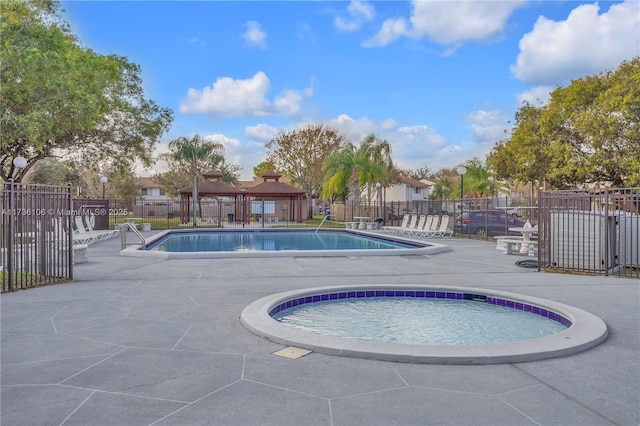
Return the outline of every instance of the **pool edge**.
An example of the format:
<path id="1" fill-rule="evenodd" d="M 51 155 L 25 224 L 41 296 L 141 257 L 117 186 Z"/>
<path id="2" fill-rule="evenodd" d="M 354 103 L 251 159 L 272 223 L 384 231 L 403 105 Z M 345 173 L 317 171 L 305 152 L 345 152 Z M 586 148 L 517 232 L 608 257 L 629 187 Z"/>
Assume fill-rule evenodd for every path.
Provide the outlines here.
<path id="1" fill-rule="evenodd" d="M 239 258 L 265 258 L 288 257 L 347 257 L 370 256 L 384 256 L 431 255 L 451 251 L 451 247 L 445 244 L 429 241 L 419 240 L 391 234 L 381 234 L 357 230 L 329 229 L 326 231 L 337 231 L 381 238 L 394 241 L 405 242 L 422 246 L 418 248 L 369 250 L 306 250 L 272 251 L 222 252 L 166 252 L 143 250 L 140 244 L 128 246 L 120 251 L 119 255 L 124 256 L 161 259 L 216 259 Z M 148 239 L 147 246 L 171 233 L 185 233 L 194 232 L 194 229 L 173 229 L 159 232 Z M 239 229 L 214 229 L 208 230 L 196 229 L 200 232 L 237 232 Z M 314 228 L 296 228 L 293 232 L 314 230 Z M 269 230 L 256 230 L 261 232 L 270 232 Z M 246 232 L 255 231 L 247 228 Z"/>
<path id="2" fill-rule="evenodd" d="M 531 361 L 565 356 L 578 353 L 596 346 L 607 338 L 608 330 L 604 321 L 589 312 L 557 302 L 513 293 L 483 289 L 447 286 L 395 285 L 354 285 L 321 287 L 279 293 L 262 298 L 245 307 L 240 316 L 241 324 L 251 332 L 270 341 L 288 346 L 296 346 L 321 353 L 360 358 L 399 362 L 437 364 L 493 364 Z M 335 291 L 352 291 L 384 289 L 411 290 L 421 289 L 469 292 L 507 298 L 550 309 L 564 316 L 572 322 L 572 326 L 562 332 L 541 338 L 517 342 L 480 345 L 414 345 L 373 342 L 321 335 L 296 329 L 279 323 L 268 314 L 272 308 L 283 301 L 294 298 Z"/>

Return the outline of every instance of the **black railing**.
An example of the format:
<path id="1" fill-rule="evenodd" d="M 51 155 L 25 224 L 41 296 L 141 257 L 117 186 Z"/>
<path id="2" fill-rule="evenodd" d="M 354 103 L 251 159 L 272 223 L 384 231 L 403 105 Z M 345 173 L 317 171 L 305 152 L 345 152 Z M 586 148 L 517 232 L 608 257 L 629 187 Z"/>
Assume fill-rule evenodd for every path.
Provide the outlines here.
<path id="1" fill-rule="evenodd" d="M 73 258 L 71 224 L 73 215 L 71 186 L 34 185 L 10 182 L 0 182 L 0 202 L 2 206 L 0 222 L 0 278 L 3 292 L 32 287 L 73 279 Z"/>
<path id="2" fill-rule="evenodd" d="M 178 201 L 170 200 L 144 200 L 140 199 L 129 201 L 108 200 L 108 227 L 113 228 L 124 222 L 135 221 L 139 229 L 148 228 L 152 230 L 171 229 L 190 227 L 218 227 L 255 228 L 278 227 L 317 227 L 328 213 L 330 220 L 324 222 L 323 227 L 344 227 L 344 222 L 353 222 L 355 217 L 366 217 L 371 222 L 377 221 L 389 226 L 400 225 L 405 214 L 414 214 L 449 215 L 451 223 L 460 223 L 461 216 L 469 209 L 478 210 L 496 210 L 508 212 L 515 207 L 521 208 L 519 215 L 533 218 L 534 212 L 528 209 L 530 200 L 525 199 L 500 197 L 502 198 L 472 198 L 444 200 L 425 200 L 378 202 L 374 201 L 357 203 L 352 201 L 328 203 L 317 202 L 313 208 L 312 217 L 308 217 L 305 203 L 302 221 L 294 220 L 298 204 L 289 200 L 257 200 L 245 205 L 239 204 L 233 201 L 202 199 L 196 204 L 195 219 L 191 205 L 185 212 L 185 205 Z M 455 230 L 457 234 L 473 235 L 473 229 L 462 228 L 458 226 Z M 505 227 L 510 224 L 505 220 Z"/>
<path id="3" fill-rule="evenodd" d="M 559 191 L 542 191 L 539 195 L 539 269 L 606 275 L 613 275 L 640 278 L 640 188 L 606 188 L 601 190 Z"/>

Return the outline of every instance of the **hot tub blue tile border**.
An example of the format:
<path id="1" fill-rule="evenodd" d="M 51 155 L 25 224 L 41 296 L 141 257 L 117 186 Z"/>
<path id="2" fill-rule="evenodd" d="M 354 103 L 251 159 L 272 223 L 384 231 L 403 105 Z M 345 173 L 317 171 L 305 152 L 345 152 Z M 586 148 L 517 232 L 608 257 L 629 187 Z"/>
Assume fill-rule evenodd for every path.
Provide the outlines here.
<path id="1" fill-rule="evenodd" d="M 338 292 L 307 296 L 285 301 L 273 307 L 269 313 L 272 317 L 284 310 L 309 303 L 332 300 L 338 300 L 354 298 L 387 297 L 435 298 L 440 299 L 469 300 L 497 305 L 528 312 L 545 317 L 560 323 L 568 328 L 572 325 L 571 321 L 563 316 L 550 310 L 533 305 L 493 296 L 471 293 L 439 291 L 405 290 L 366 290 L 358 291 Z"/>

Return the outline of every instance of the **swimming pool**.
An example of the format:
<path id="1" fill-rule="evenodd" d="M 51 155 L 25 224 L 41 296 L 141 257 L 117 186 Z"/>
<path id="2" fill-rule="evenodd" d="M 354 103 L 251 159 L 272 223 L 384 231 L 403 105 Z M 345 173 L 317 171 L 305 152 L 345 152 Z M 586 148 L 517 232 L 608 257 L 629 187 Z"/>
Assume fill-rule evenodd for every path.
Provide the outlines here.
<path id="1" fill-rule="evenodd" d="M 414 255 L 433 254 L 450 250 L 449 246 L 435 243 L 383 235 L 357 230 L 292 230 L 223 230 L 172 230 L 159 233 L 147 241 L 147 250 L 141 250 L 141 246 L 134 246 L 121 251 L 122 255 L 142 257 L 182 258 L 268 257 L 301 256 L 321 256 Z"/>
<path id="2" fill-rule="evenodd" d="M 506 292 L 473 288 L 435 286 L 362 285 L 352 286 L 325 287 L 299 290 L 276 294 L 257 300 L 242 311 L 241 322 L 250 331 L 273 342 L 299 347 L 322 353 L 353 357 L 403 362 L 449 364 L 487 364 L 528 361 L 563 356 L 580 352 L 595 346 L 605 340 L 607 335 L 607 325 L 599 318 L 578 308 L 552 301 Z M 437 299 L 491 304 L 545 317 L 562 325 L 565 329 L 546 336 L 526 340 L 495 343 L 477 342 L 466 344 L 438 344 L 398 343 L 364 340 L 359 338 L 320 334 L 289 326 L 278 321 L 273 317 L 290 308 L 325 301 L 379 297 Z"/>
<path id="3" fill-rule="evenodd" d="M 432 345 L 460 345 L 500 343 L 533 339 L 561 332 L 571 324 L 565 317 L 550 317 L 532 313 L 533 307 L 528 310 L 511 308 L 484 300 L 474 300 L 474 295 L 467 293 L 467 298 L 455 298 L 437 297 L 434 291 L 430 298 L 424 290 L 420 297 L 413 296 L 383 296 L 382 290 L 379 295 L 334 299 L 320 300 L 282 309 L 279 305 L 272 313 L 272 317 L 283 324 L 303 330 L 331 336 L 389 343 Z"/>

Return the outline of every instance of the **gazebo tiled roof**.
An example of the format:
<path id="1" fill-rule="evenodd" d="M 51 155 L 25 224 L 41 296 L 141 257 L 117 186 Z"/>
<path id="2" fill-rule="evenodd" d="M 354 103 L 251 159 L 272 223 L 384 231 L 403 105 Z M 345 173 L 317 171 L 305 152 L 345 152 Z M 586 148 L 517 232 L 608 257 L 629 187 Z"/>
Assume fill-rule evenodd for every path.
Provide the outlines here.
<path id="1" fill-rule="evenodd" d="M 229 217 L 235 218 L 236 223 L 246 223 L 250 221 L 251 204 L 252 199 L 273 200 L 286 199 L 290 200 L 289 216 L 288 220 L 302 222 L 303 201 L 305 197 L 305 192 L 291 185 L 279 181 L 281 175 L 276 173 L 269 173 L 262 176 L 263 182 L 247 190 L 242 190 L 220 180 L 222 174 L 212 171 L 202 174 L 207 180 L 198 186 L 198 196 L 209 196 L 234 197 L 234 214 L 229 213 Z M 192 216 L 195 222 L 195 203 L 191 200 L 193 187 L 181 190 L 181 223 L 187 223 Z"/>
<path id="2" fill-rule="evenodd" d="M 281 197 L 304 196 L 305 192 L 302 190 L 291 185 L 279 181 L 281 174 L 275 173 L 269 173 L 262 175 L 263 182 L 245 191 L 246 194 L 256 197 Z"/>

